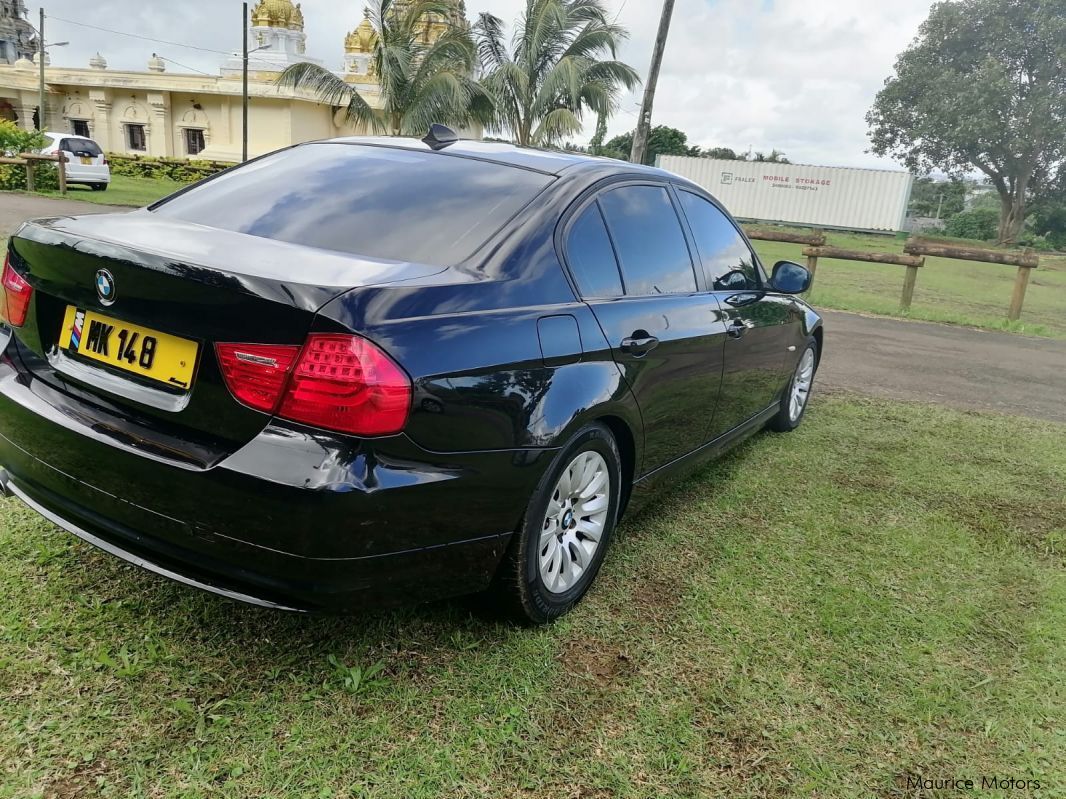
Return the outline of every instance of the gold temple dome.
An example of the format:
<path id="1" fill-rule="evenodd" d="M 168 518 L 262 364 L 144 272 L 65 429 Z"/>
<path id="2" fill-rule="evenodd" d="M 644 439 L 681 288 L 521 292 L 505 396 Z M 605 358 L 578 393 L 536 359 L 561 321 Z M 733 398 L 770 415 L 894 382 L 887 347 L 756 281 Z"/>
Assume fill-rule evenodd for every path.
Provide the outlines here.
<path id="1" fill-rule="evenodd" d="M 290 0 L 259 0 L 251 15 L 253 25 L 259 27 L 284 28 L 303 31 L 304 26 L 304 17 L 299 3 L 294 5 Z"/>
<path id="2" fill-rule="evenodd" d="M 366 11 L 363 20 L 356 30 L 352 31 L 346 38 L 345 43 L 345 49 L 347 53 L 371 53 L 375 44 L 376 33 L 369 18 L 369 11 Z"/>

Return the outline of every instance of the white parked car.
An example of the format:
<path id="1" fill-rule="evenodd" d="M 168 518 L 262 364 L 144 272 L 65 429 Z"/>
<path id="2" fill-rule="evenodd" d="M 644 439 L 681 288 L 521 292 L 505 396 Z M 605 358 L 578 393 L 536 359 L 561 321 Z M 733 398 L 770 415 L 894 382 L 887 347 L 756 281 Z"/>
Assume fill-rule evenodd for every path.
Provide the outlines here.
<path id="1" fill-rule="evenodd" d="M 88 185 L 95 191 L 106 191 L 110 182 L 110 167 L 102 150 L 96 142 L 88 138 L 60 132 L 45 132 L 48 144 L 40 151 L 44 154 L 54 154 L 62 150 L 66 156 L 67 183 Z"/>

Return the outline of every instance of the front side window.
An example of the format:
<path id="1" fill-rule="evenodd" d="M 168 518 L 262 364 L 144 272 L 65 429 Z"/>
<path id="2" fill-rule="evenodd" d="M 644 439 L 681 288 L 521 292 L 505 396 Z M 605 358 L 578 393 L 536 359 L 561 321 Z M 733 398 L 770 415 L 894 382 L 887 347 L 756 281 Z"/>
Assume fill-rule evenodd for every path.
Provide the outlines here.
<path id="1" fill-rule="evenodd" d="M 697 287 L 690 254 L 683 230 L 667 189 L 663 186 L 633 185 L 610 190 L 601 196 L 600 204 L 622 268 L 627 294 L 640 296 L 696 292 Z"/>
<path id="2" fill-rule="evenodd" d="M 197 155 L 206 149 L 204 131 L 201 129 L 184 129 L 184 135 L 187 155 Z"/>
<path id="3" fill-rule="evenodd" d="M 754 255 L 742 236 L 726 216 L 713 204 L 704 198 L 682 189 L 679 194 L 684 212 L 690 224 L 708 284 L 716 291 L 759 291 L 760 283 Z"/>
<path id="4" fill-rule="evenodd" d="M 621 297 L 624 292 L 616 258 L 598 203 L 593 202 L 581 214 L 569 230 L 566 243 L 567 258 L 582 297 Z"/>
<path id="5" fill-rule="evenodd" d="M 127 124 L 126 127 L 128 149 L 135 151 L 147 151 L 145 125 L 135 124 Z"/>
<path id="6" fill-rule="evenodd" d="M 74 135 L 77 136 L 87 138 L 90 136 L 89 125 L 87 120 L 72 120 L 72 127 Z"/>
<path id="7" fill-rule="evenodd" d="M 301 245 L 386 260 L 454 266 L 469 258 L 554 180 L 553 176 L 507 165 L 425 151 L 329 142 L 297 146 L 247 163 L 151 207 L 159 216 Z"/>

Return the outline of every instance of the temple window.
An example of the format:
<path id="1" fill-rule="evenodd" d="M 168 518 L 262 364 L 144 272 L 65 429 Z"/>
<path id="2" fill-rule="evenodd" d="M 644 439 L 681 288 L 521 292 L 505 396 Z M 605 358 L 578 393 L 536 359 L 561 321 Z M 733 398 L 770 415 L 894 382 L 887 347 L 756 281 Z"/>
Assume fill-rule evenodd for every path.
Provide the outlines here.
<path id="1" fill-rule="evenodd" d="M 71 120 L 72 128 L 72 133 L 76 136 L 87 138 L 90 138 L 89 124 L 87 120 L 79 119 Z"/>
<path id="2" fill-rule="evenodd" d="M 141 124 L 126 124 L 126 130 L 127 146 L 129 150 L 138 151 L 146 151 L 147 147 L 145 126 Z"/>
<path id="3" fill-rule="evenodd" d="M 197 155 L 206 149 L 204 130 L 200 129 L 186 128 L 184 131 L 184 137 L 187 154 L 191 156 Z"/>

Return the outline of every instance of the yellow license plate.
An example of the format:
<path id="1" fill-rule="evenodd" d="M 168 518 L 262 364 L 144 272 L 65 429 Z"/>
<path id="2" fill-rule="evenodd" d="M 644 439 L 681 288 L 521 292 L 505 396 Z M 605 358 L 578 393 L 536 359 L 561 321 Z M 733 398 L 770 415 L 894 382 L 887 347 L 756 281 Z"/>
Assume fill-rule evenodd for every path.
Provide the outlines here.
<path id="1" fill-rule="evenodd" d="M 81 156 L 80 160 L 83 165 L 92 165 L 93 161 L 92 157 Z"/>
<path id="2" fill-rule="evenodd" d="M 128 323 L 90 311 L 68 306 L 60 336 L 60 348 L 66 351 L 176 388 L 191 388 L 199 345 L 195 342 Z"/>

